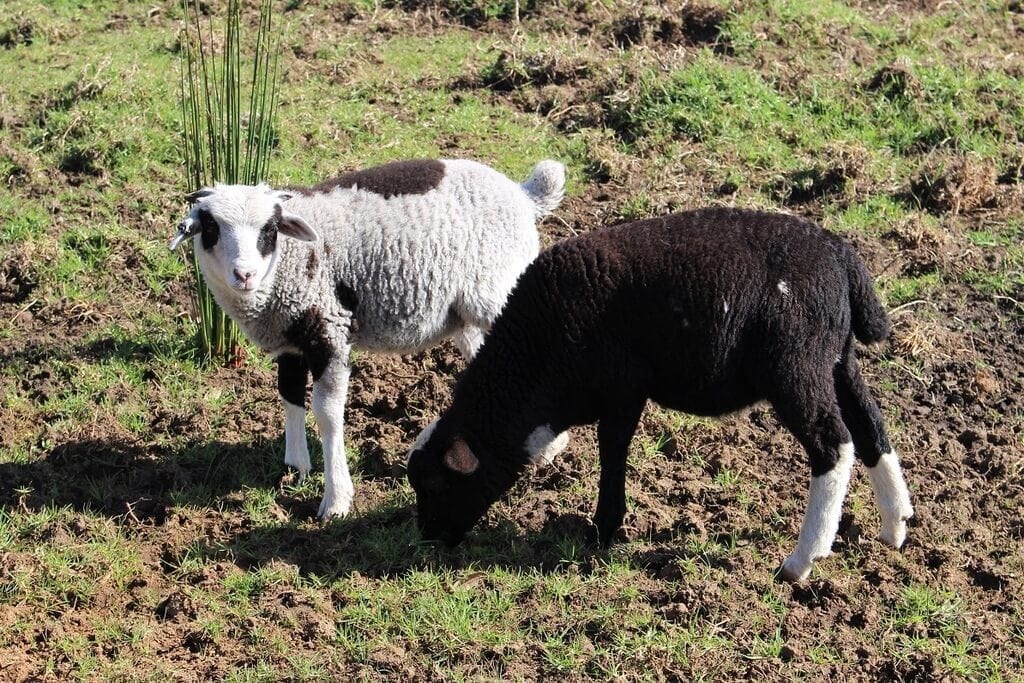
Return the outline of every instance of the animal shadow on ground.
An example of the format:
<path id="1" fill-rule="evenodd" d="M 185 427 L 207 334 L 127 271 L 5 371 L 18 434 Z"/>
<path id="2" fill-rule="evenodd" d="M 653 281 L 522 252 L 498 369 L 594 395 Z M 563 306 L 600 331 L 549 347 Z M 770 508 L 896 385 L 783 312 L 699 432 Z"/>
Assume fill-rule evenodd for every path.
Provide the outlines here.
<path id="1" fill-rule="evenodd" d="M 209 506 L 225 495 L 249 487 L 273 487 L 283 474 L 283 435 L 273 440 L 260 437 L 227 442 L 196 439 L 171 446 L 136 437 L 119 427 L 99 424 L 87 438 L 59 438 L 44 456 L 29 463 L 9 462 L 0 464 L 0 505 L 32 510 L 47 506 L 68 506 L 78 511 L 90 511 L 141 523 L 163 524 L 170 507 L 177 505 Z M 28 348 L 0 353 L 0 361 L 22 367 L 22 391 L 29 401 L 43 402 L 62 395 L 77 382 L 73 363 L 82 357 L 96 361 L 110 361 L 129 366 L 137 362 L 147 367 L 153 358 L 175 353 L 161 341 L 152 343 L 103 337 L 83 345 L 35 345 Z M 150 429 L 153 433 L 188 434 L 209 417 L 199 410 L 193 413 L 159 408 L 152 410 Z M 239 427 L 225 431 L 239 433 Z"/>
<path id="2" fill-rule="evenodd" d="M 608 551 L 600 549 L 593 540 L 592 526 L 587 518 L 573 514 L 555 516 L 540 530 L 523 532 L 507 518 L 493 515 L 491 523 L 475 530 L 458 546 L 453 548 L 421 540 L 416 526 L 414 504 L 384 503 L 378 507 L 318 526 L 296 521 L 246 530 L 227 541 L 199 546 L 199 553 L 211 561 L 231 558 L 243 568 L 283 562 L 295 566 L 300 574 L 330 580 L 357 572 L 363 576 L 376 578 L 404 576 L 416 571 L 502 568 L 508 570 L 536 570 L 546 574 L 564 571 L 571 565 L 578 571 L 588 573 L 608 558 Z"/>
<path id="3" fill-rule="evenodd" d="M 234 563 L 244 569 L 280 562 L 294 565 L 301 574 L 333 578 L 356 572 L 372 577 L 395 576 L 423 569 L 477 567 L 531 568 L 556 573 L 572 563 L 586 571 L 608 554 L 596 546 L 589 518 L 574 514 L 554 514 L 538 528 L 524 532 L 509 518 L 492 512 L 490 523 L 474 531 L 454 550 L 420 540 L 411 496 L 400 491 L 400 477 L 373 477 L 358 483 L 355 508 L 348 517 L 323 523 L 315 519 L 319 495 L 278 487 L 270 512 L 263 520 L 252 520 L 239 493 L 249 488 L 270 489 L 277 487 L 286 468 L 281 461 L 282 441 L 250 443 L 200 442 L 178 449 L 89 438 L 60 444 L 34 463 L 0 463 L 0 509 L 40 510 L 46 507 L 69 507 L 77 511 L 105 515 L 116 523 L 136 531 L 151 529 L 153 539 L 165 536 L 160 530 L 177 516 L 175 508 L 196 508 L 201 518 L 217 517 L 217 532 L 211 536 L 195 526 L 169 529 L 166 536 L 176 548 L 163 560 L 174 565 L 176 552 Z M 188 539 L 187 527 L 196 535 Z"/>
<path id="4" fill-rule="evenodd" d="M 139 523 L 164 524 L 170 507 L 177 505 L 209 506 L 225 495 L 246 487 L 273 486 L 280 477 L 282 468 L 279 456 L 284 447 L 279 443 L 252 444 L 196 443 L 176 451 L 154 446 L 95 439 L 59 443 L 46 457 L 28 464 L 0 463 L 0 506 L 33 510 L 46 506 L 69 506 L 76 510 L 97 512 L 115 518 L 127 518 Z"/>

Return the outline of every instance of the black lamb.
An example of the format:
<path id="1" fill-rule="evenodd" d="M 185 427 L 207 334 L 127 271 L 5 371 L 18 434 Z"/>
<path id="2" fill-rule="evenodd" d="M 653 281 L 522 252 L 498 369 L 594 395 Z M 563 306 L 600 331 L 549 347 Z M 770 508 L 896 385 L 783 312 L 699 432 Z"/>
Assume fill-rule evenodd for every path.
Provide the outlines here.
<path id="1" fill-rule="evenodd" d="M 889 325 L 864 264 L 848 244 L 809 221 L 786 215 L 730 209 L 706 209 L 600 229 L 555 245 L 525 270 L 479 353 L 458 382 L 451 407 L 418 440 L 409 458 L 408 476 L 417 496 L 417 521 L 422 537 L 456 546 L 490 505 L 509 489 L 540 448 L 569 427 L 597 421 L 601 469 L 595 523 L 600 543 L 608 544 L 624 519 L 626 459 L 629 444 L 647 399 L 692 414 L 718 417 L 766 399 L 808 452 L 811 476 L 808 507 L 794 552 L 783 561 L 782 576 L 795 581 L 808 576 L 814 559 L 827 555 L 835 538 L 855 452 L 868 468 L 881 517 L 880 539 L 898 549 L 913 511 L 901 469 L 886 434 L 879 409 L 860 375 L 853 338 L 869 344 L 887 338 Z"/>

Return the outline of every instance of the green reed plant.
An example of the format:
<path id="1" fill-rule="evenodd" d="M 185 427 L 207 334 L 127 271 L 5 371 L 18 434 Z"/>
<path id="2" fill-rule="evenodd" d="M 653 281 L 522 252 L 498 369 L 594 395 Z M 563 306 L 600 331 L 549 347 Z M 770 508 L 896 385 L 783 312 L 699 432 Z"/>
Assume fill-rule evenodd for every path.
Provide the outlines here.
<path id="1" fill-rule="evenodd" d="M 244 37 L 241 0 L 228 0 L 219 48 L 212 14 L 204 19 L 199 0 L 183 0 L 185 18 L 182 45 L 180 95 L 185 169 L 190 191 L 218 182 L 254 184 L 265 179 L 273 146 L 279 76 L 278 57 L 281 38 L 272 31 L 272 0 L 261 0 L 257 26 Z M 190 251 L 194 281 L 193 298 L 198 328 L 197 341 L 204 358 L 237 364 L 241 358 L 240 336 L 237 327 L 217 305 L 203 279 L 195 253 Z"/>

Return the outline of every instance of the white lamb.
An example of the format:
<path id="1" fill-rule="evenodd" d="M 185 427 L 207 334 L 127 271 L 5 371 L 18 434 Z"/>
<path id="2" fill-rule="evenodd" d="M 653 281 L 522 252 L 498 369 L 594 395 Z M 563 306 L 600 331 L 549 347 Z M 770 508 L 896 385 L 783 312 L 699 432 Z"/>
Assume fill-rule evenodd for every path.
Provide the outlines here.
<path id="1" fill-rule="evenodd" d="M 521 272 L 539 253 L 536 221 L 556 208 L 562 197 L 565 177 L 562 163 L 540 161 L 527 181 L 519 185 L 489 167 L 467 160 L 419 160 L 393 163 L 348 174 L 312 187 L 277 191 L 268 186 L 218 185 L 189 194 L 191 210 L 168 245 L 172 250 L 192 236 L 200 267 L 217 302 L 251 340 L 278 360 L 278 388 L 285 405 L 285 462 L 305 477 L 311 468 L 305 432 L 306 374 L 313 376 L 312 407 L 323 443 L 326 488 L 318 514 L 323 519 L 348 513 L 354 492 L 347 465 L 342 432 L 351 348 L 400 353 L 423 349 L 451 336 L 467 361 L 475 354 Z"/>

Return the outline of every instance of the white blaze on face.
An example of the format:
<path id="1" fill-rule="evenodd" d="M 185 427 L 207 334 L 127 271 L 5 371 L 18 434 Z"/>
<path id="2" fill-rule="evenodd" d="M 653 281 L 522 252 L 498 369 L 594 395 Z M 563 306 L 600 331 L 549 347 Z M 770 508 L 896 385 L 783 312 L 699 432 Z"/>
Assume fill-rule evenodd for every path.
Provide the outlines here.
<path id="1" fill-rule="evenodd" d="M 439 418 L 435 418 L 432 422 L 428 424 L 415 440 L 413 445 L 407 455 L 406 460 L 406 464 L 407 466 L 414 452 L 426 445 L 435 429 L 438 422 Z"/>
<path id="2" fill-rule="evenodd" d="M 276 219 L 279 215 L 278 200 L 266 186 L 218 185 L 214 192 L 195 206 L 190 216 L 205 225 L 197 237 L 197 252 L 205 274 L 220 281 L 223 285 L 242 293 L 256 291 L 274 264 L 277 234 Z"/>

